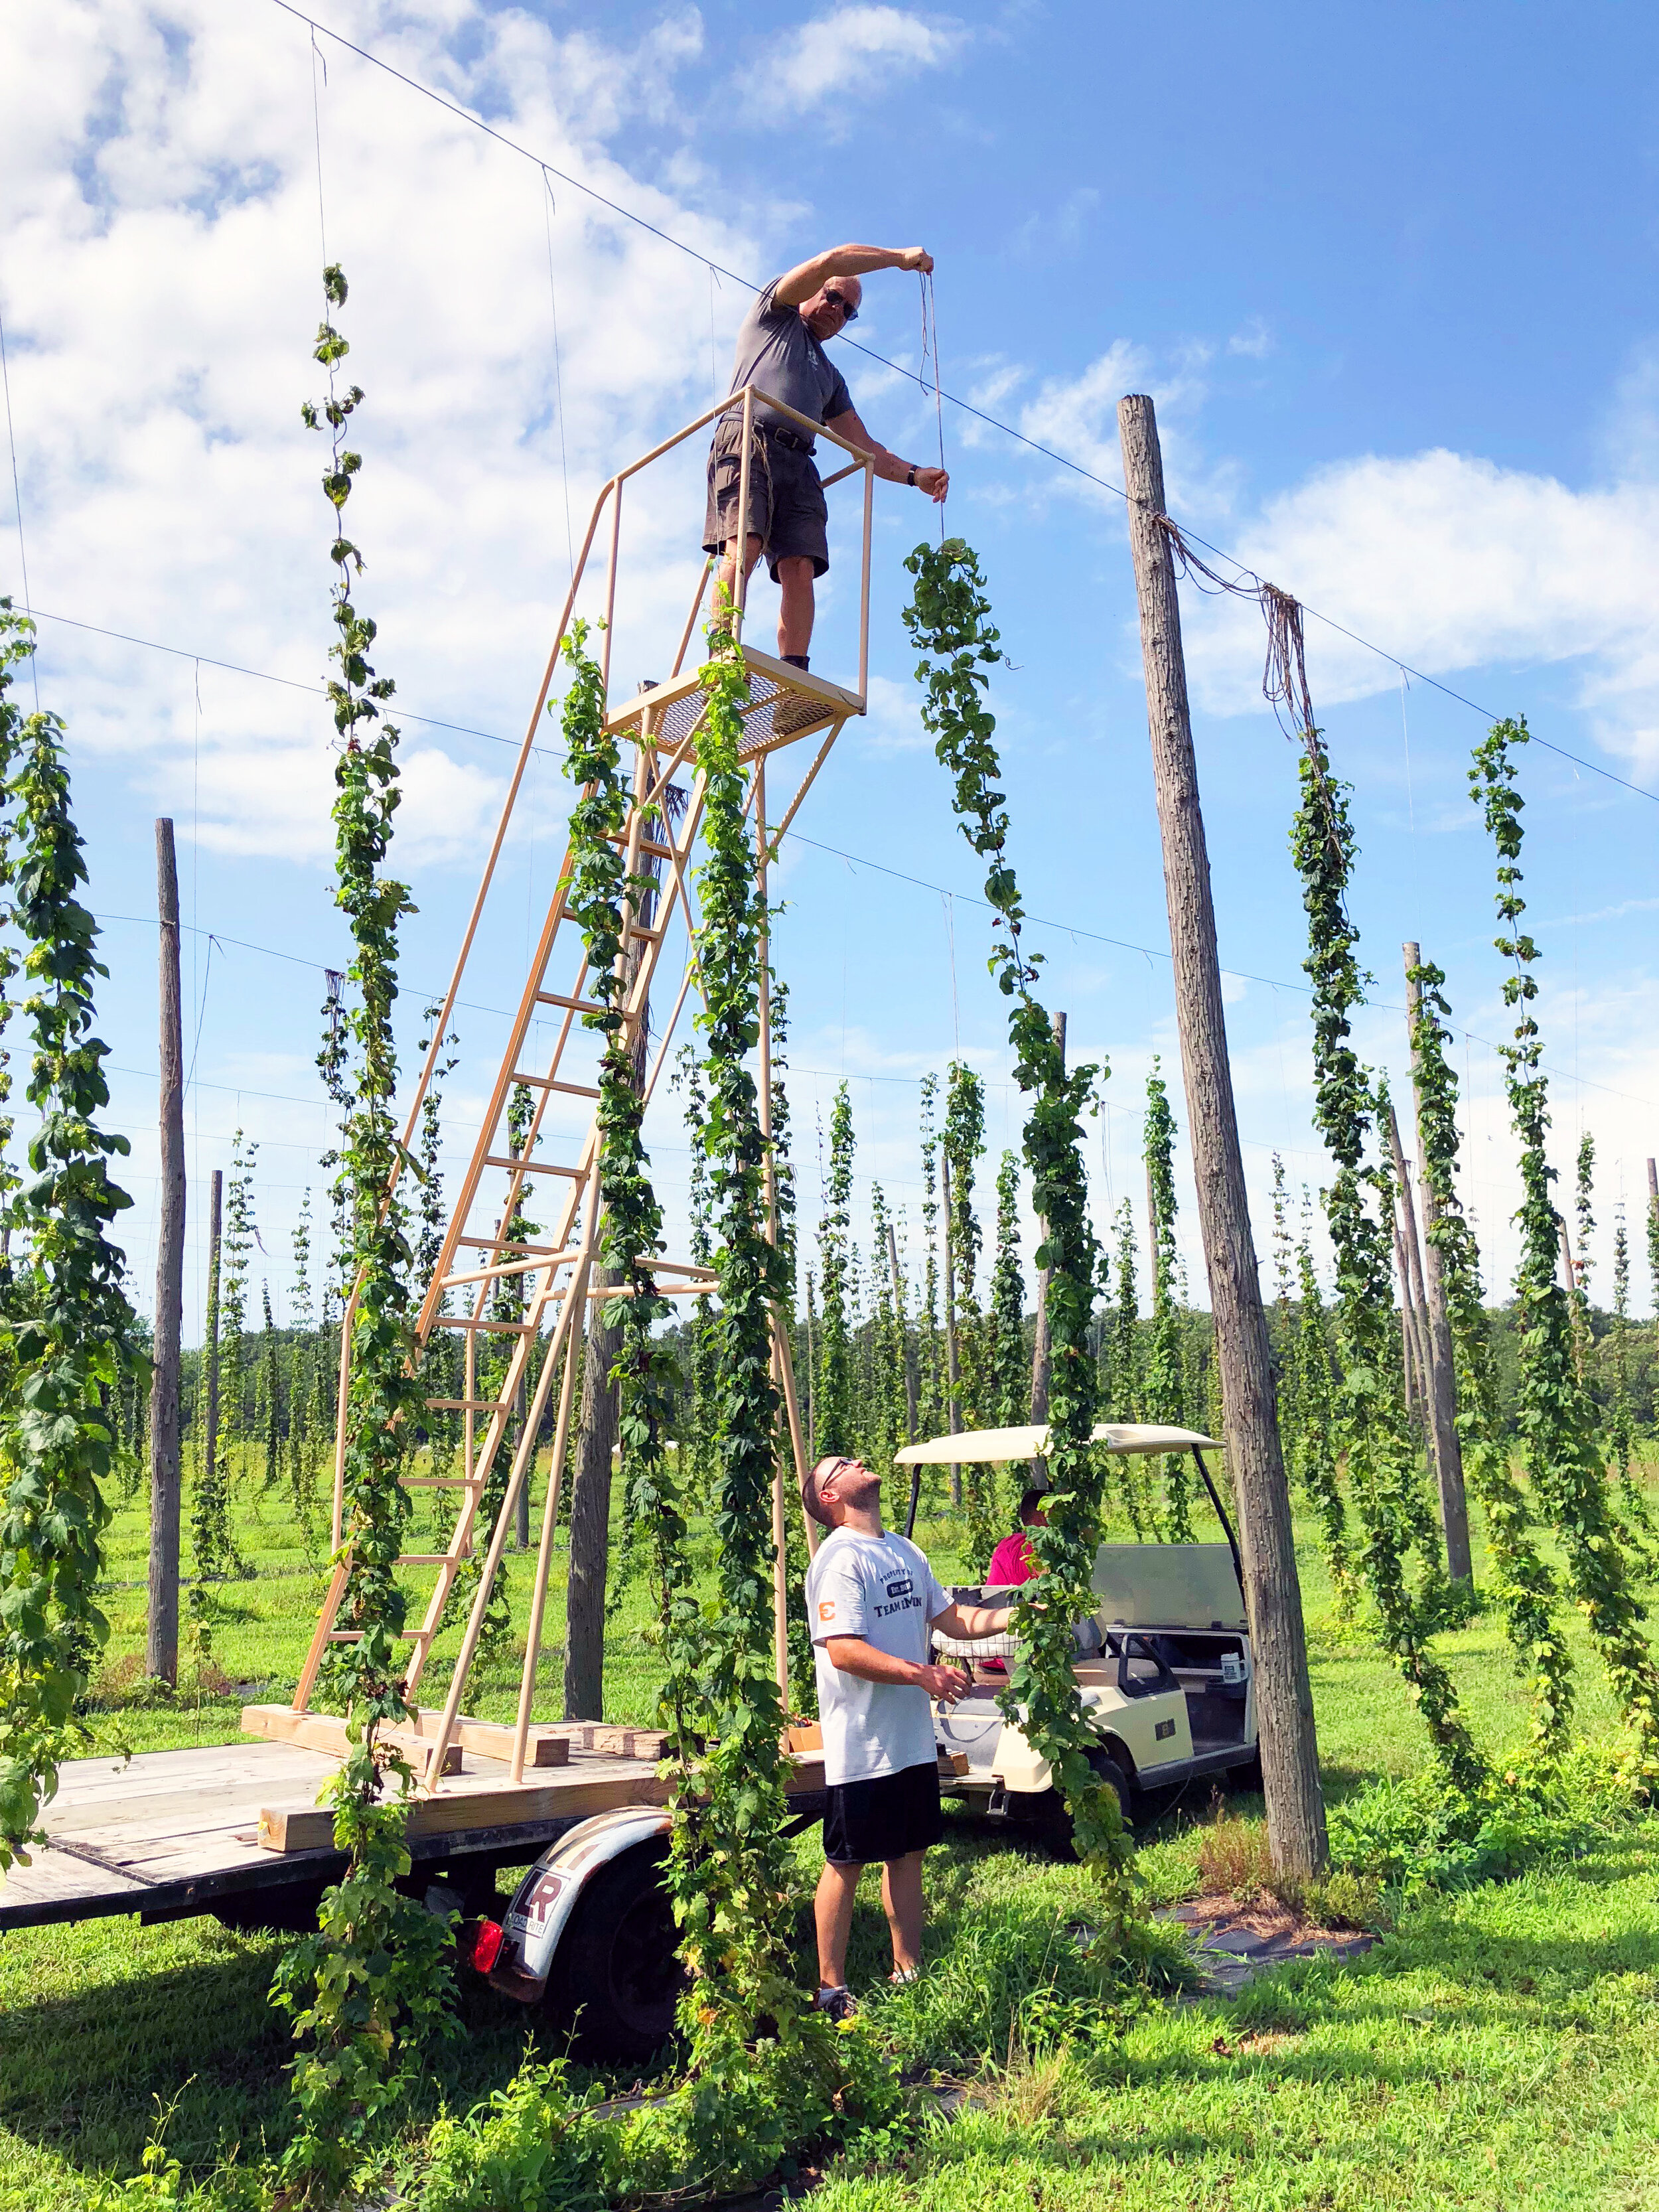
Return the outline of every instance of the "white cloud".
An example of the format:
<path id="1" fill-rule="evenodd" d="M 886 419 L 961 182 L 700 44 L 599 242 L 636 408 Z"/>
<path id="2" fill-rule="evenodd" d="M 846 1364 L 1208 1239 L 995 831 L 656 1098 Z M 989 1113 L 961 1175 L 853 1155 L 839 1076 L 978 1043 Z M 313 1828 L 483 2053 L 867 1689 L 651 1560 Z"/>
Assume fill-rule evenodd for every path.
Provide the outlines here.
<path id="1" fill-rule="evenodd" d="M 1255 520 L 1230 532 L 1230 551 L 1310 606 L 1425 672 L 1448 678 L 1487 665 L 1580 662 L 1579 697 L 1603 743 L 1644 771 L 1659 765 L 1659 642 L 1653 635 L 1653 609 L 1659 594 L 1659 485 L 1634 481 L 1589 490 L 1443 449 L 1398 459 L 1370 455 L 1338 464 L 1269 501 Z M 1213 599 L 1194 610 L 1188 638 L 1190 665 L 1205 704 L 1213 712 L 1243 711 L 1260 703 L 1261 622 L 1254 605 Z M 1316 707 L 1393 688 L 1399 679 L 1390 661 L 1310 619 L 1307 627 L 1310 682 Z"/>
<path id="2" fill-rule="evenodd" d="M 974 33 L 955 18 L 919 13 L 890 5 L 856 4 L 841 7 L 808 22 L 781 39 L 763 61 L 763 71 L 770 86 L 795 109 L 819 106 L 845 94 L 868 102 L 899 80 L 948 66 L 965 49 Z"/>
<path id="3" fill-rule="evenodd" d="M 1254 316 L 1228 339 L 1226 349 L 1229 355 L 1252 359 L 1263 359 L 1273 350 L 1273 340 L 1267 325 L 1260 316 Z"/>
<path id="4" fill-rule="evenodd" d="M 298 401 L 323 381 L 308 356 L 321 305 L 311 49 L 306 29 L 272 10 L 227 11 L 207 0 L 175 0 L 165 23 L 141 0 L 69 0 L 59 9 L 9 11 L 0 29 L 0 199 L 9 212 L 3 298 L 33 596 L 42 608 L 319 684 L 329 641 L 322 441 L 300 427 Z M 349 371 L 369 392 L 351 437 L 366 463 L 348 517 L 369 562 L 358 599 L 381 627 L 374 657 L 412 708 L 460 723 L 516 732 L 538 678 L 567 580 L 566 495 L 579 538 L 596 486 L 613 465 L 707 403 L 708 349 L 663 343 L 662 331 L 709 327 L 709 276 L 699 264 L 560 184 L 550 226 L 561 351 L 555 380 L 546 194 L 538 169 L 322 38 L 329 76 L 319 85 L 327 250 L 348 269 Z M 757 245 L 620 168 L 605 142 L 672 93 L 675 70 L 701 51 L 701 18 L 680 9 L 630 46 L 455 0 L 415 15 L 361 0 L 335 13 L 346 34 L 730 266 L 758 264 Z M 198 757 L 201 836 L 220 850 L 319 861 L 326 856 L 331 730 L 322 702 L 210 673 L 198 732 L 189 664 L 170 694 L 152 662 L 137 711 L 132 654 L 44 624 L 56 681 L 73 687 L 75 739 L 170 804 Z M 697 563 L 700 453 L 630 492 L 623 547 L 635 580 L 616 646 L 629 672 L 671 651 Z M 414 860 L 460 855 L 496 802 L 505 754 L 410 727 L 405 813 Z M 17 590 L 16 537 L 0 532 L 0 591 Z"/>

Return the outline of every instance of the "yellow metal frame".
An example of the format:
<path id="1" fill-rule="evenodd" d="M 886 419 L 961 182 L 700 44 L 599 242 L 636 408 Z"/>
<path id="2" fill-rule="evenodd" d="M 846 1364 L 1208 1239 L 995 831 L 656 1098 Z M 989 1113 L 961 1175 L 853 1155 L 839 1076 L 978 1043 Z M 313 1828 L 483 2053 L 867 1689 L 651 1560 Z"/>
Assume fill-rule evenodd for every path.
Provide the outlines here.
<path id="1" fill-rule="evenodd" d="M 462 1413 L 462 1474 L 406 1478 L 411 1488 L 455 1487 L 460 1493 L 453 1535 L 442 1553 L 406 1553 L 398 1564 L 440 1568 L 421 1626 L 403 1632 L 413 1646 L 404 1683 L 412 1703 L 459 1570 L 477 1549 L 477 1507 L 516 1409 L 521 1415 L 519 1437 L 441 1716 L 416 1714 L 428 1789 L 436 1784 L 462 1722 L 460 1709 L 496 1571 L 536 1456 L 535 1441 L 556 1377 L 560 1378 L 550 1474 L 541 1524 L 513 1748 L 512 1780 L 523 1778 L 580 1343 L 577 1318 L 604 1291 L 592 1286 L 602 1147 L 595 1116 L 574 1165 L 533 1157 L 550 1099 L 598 1092 L 560 1073 L 580 1016 L 596 1006 L 583 992 L 587 958 L 565 903 L 572 857 L 567 849 L 477 1138 L 417 1316 L 417 1349 L 441 1327 L 465 1333 L 463 1397 L 429 1399 L 430 1409 Z M 695 744 L 705 703 L 697 672 L 684 668 L 714 562 L 704 560 L 668 680 L 612 708 L 609 661 L 621 575 L 623 493 L 634 479 L 718 419 L 738 414 L 742 431 L 738 514 L 747 519 L 757 403 L 852 457 L 826 483 L 863 475 L 857 689 L 827 683 L 742 643 L 748 584 L 738 561 L 732 632 L 746 664 L 750 695 L 740 749 L 755 818 L 757 878 L 763 896 L 769 866 L 847 720 L 866 710 L 874 459 L 750 385 L 701 416 L 609 479 L 595 503 L 404 1127 L 404 1148 L 411 1147 L 488 903 L 562 648 L 608 509 L 599 656 L 606 687 L 606 726 L 635 746 L 633 799 L 622 838 L 629 876 L 648 857 L 661 868 L 661 890 L 650 923 L 627 913 L 623 957 L 634 973 L 623 1006 L 624 1036 L 638 1039 L 671 925 L 684 929 L 688 958 L 646 1079 L 648 1103 L 698 970 L 692 866 L 705 793 Z M 354 1285 L 343 1316 L 333 1492 L 334 1571 L 291 1706 L 306 1714 L 325 1650 L 356 1632 L 335 1627 L 350 1571 L 342 1520 L 352 1330 L 362 1282 Z M 781 818 L 768 823 L 765 778 L 769 757 L 811 734 L 822 739 Z M 514 1243 L 507 1234 L 528 1179 L 540 1175 L 561 1192 L 550 1243 Z M 787 1694 L 782 1463 L 774 1480 L 775 1629 L 778 1680 Z M 774 1314 L 774 1375 L 784 1402 L 798 1480 L 806 1469 L 784 1315 Z M 478 1338 L 499 1333 L 514 1339 L 504 1378 L 493 1395 L 480 1395 Z M 705 1295 L 714 1287 L 710 1270 L 665 1259 L 654 1269 L 668 1295 Z M 528 1135 L 515 1153 L 501 1134 L 509 1097 L 523 1083 L 538 1093 Z M 528 1295 L 518 1322 L 491 1319 L 488 1295 L 497 1283 L 524 1277 Z M 766 960 L 763 960 L 760 1106 L 769 1135 L 771 1038 Z M 544 1073 L 527 1064 L 532 1027 L 549 1007 L 560 1015 Z M 663 795 L 682 769 L 692 778 L 683 814 L 672 826 Z M 538 1340 L 545 1350 L 527 1406 L 520 1399 Z M 556 988 L 555 957 L 563 951 L 572 982 Z M 775 1236 L 775 1195 L 769 1167 L 768 1200 Z"/>

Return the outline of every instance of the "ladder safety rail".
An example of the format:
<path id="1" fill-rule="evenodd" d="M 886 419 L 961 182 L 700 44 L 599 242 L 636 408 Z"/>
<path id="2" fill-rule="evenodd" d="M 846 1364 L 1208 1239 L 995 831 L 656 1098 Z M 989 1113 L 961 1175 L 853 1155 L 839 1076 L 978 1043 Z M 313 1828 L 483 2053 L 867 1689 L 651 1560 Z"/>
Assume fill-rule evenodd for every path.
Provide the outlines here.
<path id="1" fill-rule="evenodd" d="M 848 718 L 866 712 L 874 458 L 750 386 L 723 400 L 609 479 L 597 495 L 444 999 L 431 1030 L 383 1204 L 391 1204 L 460 1000 L 567 637 L 605 526 L 601 664 L 606 729 L 635 749 L 626 821 L 609 841 L 622 850 L 625 902 L 611 1004 L 600 995 L 568 901 L 574 857 L 567 847 L 466 1164 L 448 1194 L 447 1217 L 415 1322 L 416 1353 L 459 1335 L 424 1405 L 431 1416 L 459 1417 L 460 1471 L 404 1474 L 406 1489 L 456 1493 L 453 1528 L 444 1548 L 410 1549 L 398 1566 L 436 1570 L 421 1625 L 398 1632 L 410 1648 L 404 1693 L 413 1701 L 463 1568 L 478 1571 L 441 1719 L 422 1717 L 434 1744 L 422 1788 L 435 1787 L 450 1747 L 495 1578 L 522 1493 L 536 1474 L 539 1432 L 559 1371 L 553 1455 L 531 1576 L 530 1623 L 513 1743 L 513 1778 L 523 1773 L 585 1313 L 605 1299 L 636 1296 L 635 1284 L 593 1281 L 602 1226 L 600 1130 L 594 1112 L 580 1142 L 550 1109 L 567 1098 L 598 1109 L 605 1014 L 617 1016 L 616 1040 L 633 1053 L 643 1109 L 653 1101 L 690 990 L 702 986 L 693 868 L 707 791 L 696 747 L 709 708 L 700 671 L 684 666 L 718 562 L 705 556 L 667 681 L 611 704 L 611 658 L 623 568 L 623 490 L 636 474 L 716 421 L 738 415 L 743 432 L 739 514 L 746 517 L 758 404 L 850 457 L 827 481 L 864 475 L 858 690 L 798 670 L 741 642 L 748 580 L 739 561 L 731 630 L 749 679 L 738 753 L 755 809 L 759 884 Z M 336 1625 L 351 1581 L 343 1520 L 353 1329 L 362 1288 L 352 1284 L 340 1324 L 331 1577 L 292 1702 L 307 1711 L 327 1650 L 362 1632 Z M 764 764 L 772 751 L 821 732 L 805 775 L 775 829 L 767 822 Z M 718 1289 L 714 1269 L 658 1255 L 644 1266 L 659 1296 L 708 1297 Z M 773 1315 L 773 1373 L 787 1408 L 790 1452 L 803 1475 L 804 1446 L 782 1311 Z M 647 1054 L 653 989 L 666 948 L 683 928 L 686 946 L 669 1017 Z M 544 1231 L 520 1213 L 531 1192 L 553 1199 Z M 763 996 L 763 1057 L 769 1070 L 769 1000 Z M 575 1159 L 536 1157 L 545 1138 Z M 479 1526 L 483 1499 L 494 1485 L 493 1525 Z M 762 1114 L 769 1127 L 770 1081 L 762 1073 Z M 526 1105 L 523 1123 L 507 1123 L 516 1091 Z M 775 1534 L 781 1514 L 781 1475 L 774 1486 Z M 504 1481 L 492 1474 L 503 1451 L 510 1455 Z"/>

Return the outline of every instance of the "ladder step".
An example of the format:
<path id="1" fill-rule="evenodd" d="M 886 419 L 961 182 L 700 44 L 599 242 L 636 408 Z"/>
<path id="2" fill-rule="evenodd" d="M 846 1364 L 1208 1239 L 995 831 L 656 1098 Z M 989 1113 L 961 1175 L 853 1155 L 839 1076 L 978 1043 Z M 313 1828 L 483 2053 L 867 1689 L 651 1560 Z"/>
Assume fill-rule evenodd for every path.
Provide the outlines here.
<path id="1" fill-rule="evenodd" d="M 537 1003 L 551 1005 L 585 1014 L 603 1014 L 610 1011 L 597 1001 L 547 991 L 538 991 L 536 994 Z"/>
<path id="2" fill-rule="evenodd" d="M 641 854 L 665 860 L 674 860 L 681 856 L 671 847 L 641 837 L 637 848 Z M 605 842 L 610 842 L 625 849 L 629 842 L 629 832 L 623 831 L 617 833 L 602 833 Z"/>
<path id="3" fill-rule="evenodd" d="M 481 1491 L 483 1486 L 483 1477 L 440 1476 L 436 1477 L 405 1477 L 402 1479 L 404 1487 L 463 1487 Z"/>
<path id="4" fill-rule="evenodd" d="M 520 1242 L 506 1242 L 498 1246 L 496 1238 L 479 1236 L 462 1235 L 456 1238 L 456 1243 L 468 1248 L 523 1257 L 550 1257 L 573 1262 L 577 1256 L 575 1249 L 547 1247 Z"/>
<path id="5" fill-rule="evenodd" d="M 515 1070 L 509 1079 L 514 1085 L 521 1084 L 549 1091 L 598 1100 L 602 1094 L 598 1087 L 538 1076 Z"/>
<path id="6" fill-rule="evenodd" d="M 470 1551 L 462 1554 L 400 1554 L 395 1565 L 436 1565 L 458 1564 L 472 1555 Z"/>
<path id="7" fill-rule="evenodd" d="M 586 1179 L 587 1170 L 545 1162 L 538 1162 L 512 1156 L 486 1155 L 483 1164 L 530 1174 L 552 1175 L 578 1181 Z"/>
<path id="8" fill-rule="evenodd" d="M 485 1411 L 491 1412 L 501 1409 L 501 1401 L 486 1401 L 480 1398 L 431 1398 L 425 1401 L 428 1410 Z"/>
<path id="9" fill-rule="evenodd" d="M 495 1334 L 536 1334 L 534 1324 L 514 1323 L 474 1316 L 441 1316 L 434 1317 L 433 1326 Z"/>
<path id="10" fill-rule="evenodd" d="M 404 1629 L 397 1632 L 397 1639 L 420 1642 L 431 1641 L 432 1632 L 422 1629 Z M 331 1642 L 345 1642 L 361 1640 L 363 1632 L 352 1630 L 343 1631 L 334 1630 L 329 1632 L 327 1641 Z"/>

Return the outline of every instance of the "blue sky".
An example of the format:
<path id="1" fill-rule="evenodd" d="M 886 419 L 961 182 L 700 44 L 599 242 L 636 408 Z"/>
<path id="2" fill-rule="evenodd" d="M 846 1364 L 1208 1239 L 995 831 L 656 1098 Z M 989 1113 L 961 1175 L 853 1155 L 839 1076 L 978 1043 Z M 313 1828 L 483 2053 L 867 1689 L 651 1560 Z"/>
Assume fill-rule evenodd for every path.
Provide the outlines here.
<path id="1" fill-rule="evenodd" d="M 1009 8 L 398 8 L 343 0 L 319 19 L 696 249 L 684 255 L 259 0 L 20 4 L 0 24 L 0 276 L 31 597 L 41 610 L 182 648 L 182 659 L 43 620 L 42 698 L 66 715 L 111 975 L 102 1015 L 133 1137 L 131 1251 L 146 1293 L 154 1261 L 152 820 L 176 818 L 191 937 L 193 1170 L 226 1164 L 238 1120 L 261 1144 L 258 1217 L 281 1308 L 289 1230 L 325 1134 L 313 1068 L 324 967 L 343 935 L 329 902 L 330 728 L 314 695 L 203 665 L 193 658 L 319 682 L 329 637 L 318 448 L 296 420 L 316 380 L 319 135 L 328 249 L 351 279 L 352 369 L 368 391 L 354 533 L 370 562 L 362 599 L 416 714 L 516 737 L 533 697 L 567 574 L 566 503 L 708 403 L 743 307 L 706 263 L 762 277 L 840 238 L 927 246 L 936 256 L 943 383 L 1115 483 L 1116 398 L 1150 390 L 1161 417 L 1171 508 L 1192 529 L 1385 651 L 1309 620 L 1309 670 L 1363 852 L 1353 902 L 1377 993 L 1365 1048 L 1402 1066 L 1399 944 L 1407 935 L 1446 966 L 1465 1040 L 1468 1194 L 1500 1290 L 1511 1261 L 1512 1151 L 1489 1041 L 1502 1034 L 1490 853 L 1464 788 L 1481 716 L 1422 681 L 1402 683 L 1396 656 L 1540 737 L 1659 791 L 1659 395 L 1653 309 L 1656 38 L 1644 10 Z M 1078 1050 L 1111 1061 L 1108 1112 L 1091 1133 L 1100 1212 L 1139 1182 L 1138 1109 L 1151 1055 L 1176 1063 L 1155 821 L 1121 501 L 949 405 L 950 524 L 980 548 L 1012 666 L 994 702 L 1001 719 L 1015 856 Z M 917 1079 L 958 1048 L 987 1076 L 993 1146 L 1018 1136 L 973 861 L 915 719 L 901 562 L 930 522 L 921 501 L 882 486 L 876 540 L 872 714 L 848 727 L 787 850 L 779 961 L 793 988 L 796 1116 L 808 1212 L 817 1213 L 816 1120 L 844 1074 L 852 1085 L 861 1167 L 915 1210 Z M 1587 1127 L 1600 1152 L 1600 1291 L 1607 1292 L 1613 1208 L 1659 1145 L 1653 851 L 1659 805 L 1535 749 L 1522 764 L 1541 1006 L 1565 1164 Z M 1286 851 L 1295 757 L 1260 697 L 1261 623 L 1254 608 L 1186 594 L 1186 623 L 1247 1170 L 1261 1202 L 1275 1146 L 1295 1182 L 1318 1182 L 1310 1126 L 1302 917 Z M 409 931 L 410 1039 L 421 994 L 444 978 L 499 798 L 506 747 L 410 720 L 403 854 L 421 912 Z M 652 673 L 694 568 L 694 471 L 646 497 L 618 672 Z M 521 982 L 526 921 L 546 900 L 565 801 L 555 763 L 534 771 L 477 1006 L 501 1006 Z M 932 402 L 899 374 L 843 353 L 872 426 L 926 459 L 935 449 Z M 872 278 L 856 336 L 905 368 L 917 362 L 915 281 Z M 846 622 L 855 540 L 842 524 L 815 665 L 849 676 Z M 453 1143 L 499 1032 L 479 1011 L 465 1025 Z M 0 588 L 21 596 L 16 516 L 0 492 Z M 653 1139 L 672 1205 L 685 1155 L 671 1115 Z"/>

